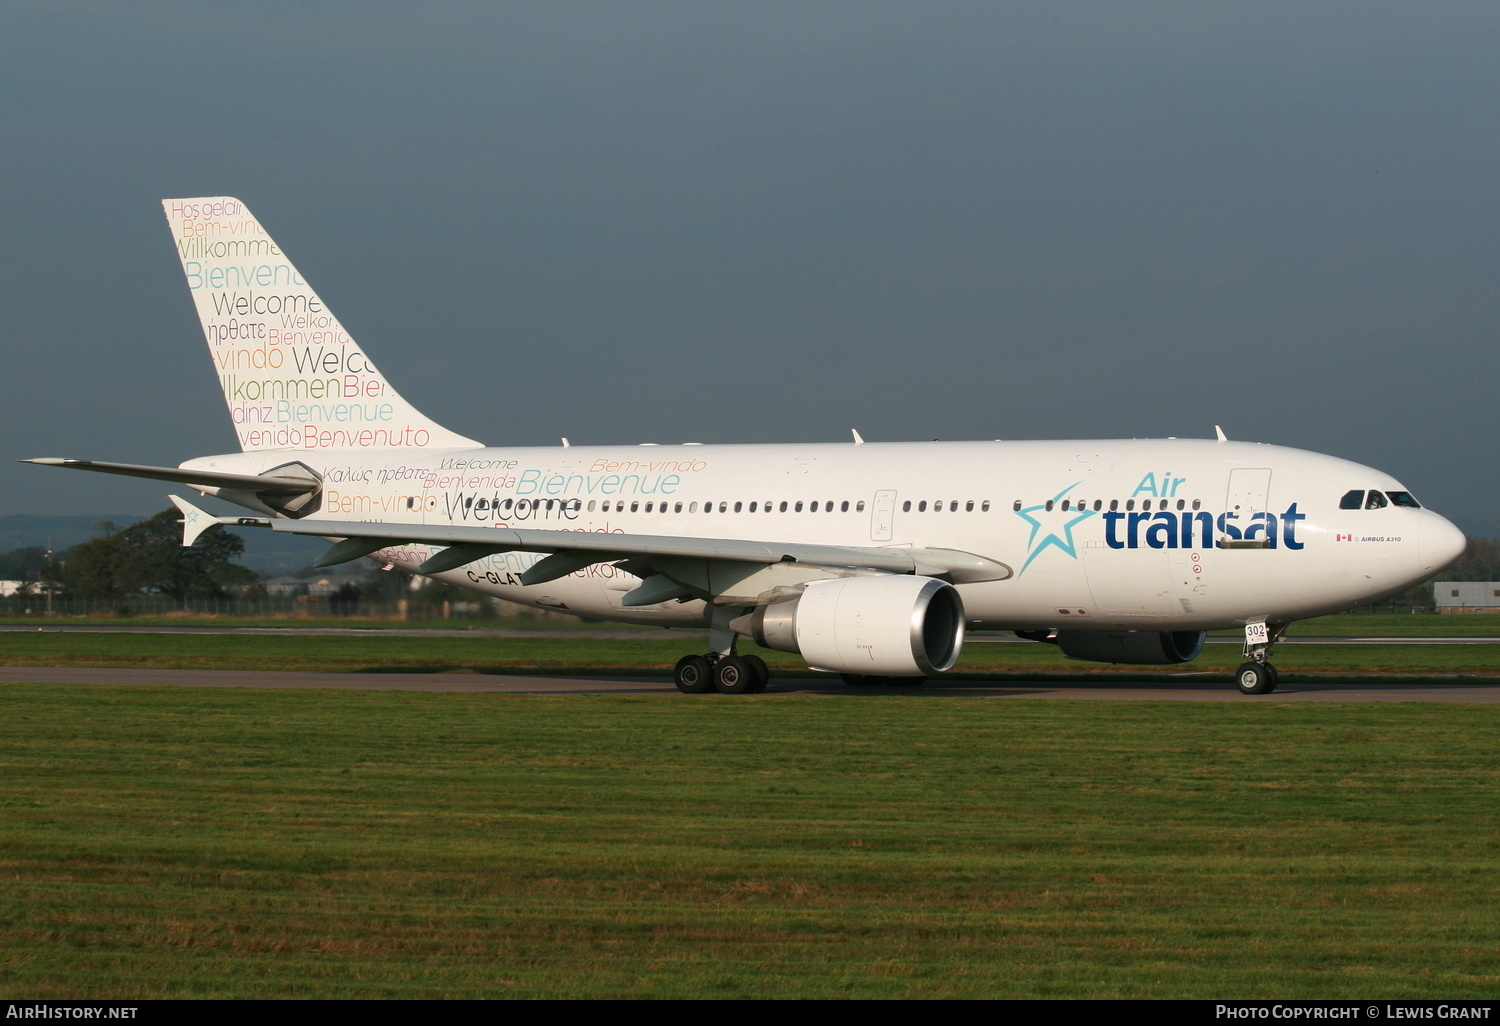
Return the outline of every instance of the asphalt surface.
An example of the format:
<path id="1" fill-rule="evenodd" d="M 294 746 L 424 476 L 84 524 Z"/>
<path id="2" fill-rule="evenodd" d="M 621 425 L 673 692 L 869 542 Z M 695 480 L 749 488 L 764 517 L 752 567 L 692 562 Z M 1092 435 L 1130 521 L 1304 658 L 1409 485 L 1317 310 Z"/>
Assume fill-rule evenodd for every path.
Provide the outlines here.
<path id="1" fill-rule="evenodd" d="M 835 677 L 774 677 L 765 695 L 808 694 L 864 699 L 892 696 L 1204 701 L 1321 701 L 1354 702 L 1389 701 L 1500 702 L 1500 680 L 1457 676 L 1435 679 L 1430 683 L 1385 683 L 1373 675 L 1369 682 L 1305 683 L 1283 682 L 1272 696 L 1242 696 L 1223 673 L 1182 673 L 1151 682 L 1102 682 L 1094 680 L 1035 682 L 995 682 L 936 679 L 921 687 L 883 686 L 851 688 Z M 721 695 L 680 695 L 668 677 L 572 676 L 542 676 L 466 673 L 347 673 L 223 670 L 0 667 L 0 684 L 21 682 L 100 685 L 166 685 L 292 689 L 391 690 L 496 694 L 603 694 L 662 695 L 685 701 L 721 701 Z"/>

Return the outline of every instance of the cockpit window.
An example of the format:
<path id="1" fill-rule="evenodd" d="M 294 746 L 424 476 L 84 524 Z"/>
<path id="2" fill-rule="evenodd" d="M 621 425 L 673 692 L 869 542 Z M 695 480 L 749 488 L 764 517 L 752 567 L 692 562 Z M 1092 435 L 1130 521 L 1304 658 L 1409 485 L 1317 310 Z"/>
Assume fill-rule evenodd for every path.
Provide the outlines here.
<path id="1" fill-rule="evenodd" d="M 1345 510 L 1357 510 L 1362 508 L 1365 492 L 1361 489 L 1356 489 L 1348 492 L 1341 498 L 1339 508 Z"/>
<path id="2" fill-rule="evenodd" d="M 1371 509 L 1383 508 L 1387 506 L 1387 501 L 1385 496 L 1380 492 L 1372 489 L 1368 494 L 1367 500 L 1365 506 L 1366 510 Z"/>
<path id="3" fill-rule="evenodd" d="M 1399 507 L 1416 508 L 1422 508 L 1419 502 L 1409 492 L 1403 491 L 1391 491 L 1386 493 L 1394 505 Z"/>

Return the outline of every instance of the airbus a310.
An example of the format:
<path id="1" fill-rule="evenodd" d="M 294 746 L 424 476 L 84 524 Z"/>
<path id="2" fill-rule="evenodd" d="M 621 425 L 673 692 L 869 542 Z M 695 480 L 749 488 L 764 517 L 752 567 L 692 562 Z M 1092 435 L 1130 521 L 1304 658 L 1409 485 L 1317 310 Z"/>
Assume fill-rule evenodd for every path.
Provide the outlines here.
<path id="1" fill-rule="evenodd" d="M 1191 661 L 1212 629 L 1244 629 L 1246 661 L 1234 678 L 1244 694 L 1269 694 L 1278 680 L 1268 655 L 1289 622 L 1379 600 L 1429 578 L 1462 553 L 1465 537 L 1387 473 L 1338 458 L 1270 445 L 1215 439 L 874 443 L 804 444 L 490 447 L 446 429 L 417 411 L 393 389 L 244 205 L 231 197 L 164 200 L 164 206 L 241 451 L 189 459 L 176 468 L 49 458 L 30 462 L 177 482 L 252 511 L 252 516 L 215 517 L 180 497 L 186 545 L 218 523 L 331 539 L 315 566 L 329 566 L 365 557 L 510 601 L 619 622 L 708 629 L 708 652 L 684 655 L 673 675 L 682 692 L 755 693 L 768 683 L 765 662 L 736 650 L 742 640 L 801 655 L 811 667 L 843 675 L 850 683 L 917 682 L 954 666 L 968 630 L 1007 629 L 1083 660 L 1158 665 Z"/>

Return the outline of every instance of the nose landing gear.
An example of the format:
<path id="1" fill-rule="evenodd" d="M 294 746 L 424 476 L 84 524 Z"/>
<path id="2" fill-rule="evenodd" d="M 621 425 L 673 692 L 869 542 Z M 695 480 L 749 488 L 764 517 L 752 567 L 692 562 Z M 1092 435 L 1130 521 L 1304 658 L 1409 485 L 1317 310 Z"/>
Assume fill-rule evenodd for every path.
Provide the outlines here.
<path id="1" fill-rule="evenodd" d="M 1276 624 L 1272 630 L 1263 620 L 1246 624 L 1245 632 L 1244 656 L 1250 660 L 1239 667 L 1235 678 L 1238 689 L 1244 695 L 1260 695 L 1272 693 L 1280 680 L 1278 672 L 1268 659 L 1271 646 L 1282 638 L 1285 632 L 1285 624 Z"/>

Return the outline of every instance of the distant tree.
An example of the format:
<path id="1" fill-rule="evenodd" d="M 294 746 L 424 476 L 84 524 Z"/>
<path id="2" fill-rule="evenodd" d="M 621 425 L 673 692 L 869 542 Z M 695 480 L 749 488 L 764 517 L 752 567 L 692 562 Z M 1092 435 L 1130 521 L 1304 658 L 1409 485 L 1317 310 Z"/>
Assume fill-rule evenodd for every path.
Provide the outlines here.
<path id="1" fill-rule="evenodd" d="M 1470 536 L 1464 552 L 1452 566 L 1439 575 L 1443 580 L 1464 581 L 1500 581 L 1500 540 L 1492 538 L 1479 538 Z"/>
<path id="2" fill-rule="evenodd" d="M 258 579 L 255 572 L 231 561 L 244 552 L 244 542 L 237 534 L 217 528 L 205 532 L 190 549 L 182 547 L 181 514 L 174 507 L 122 530 L 108 521 L 99 525 L 104 534 L 74 547 L 67 555 L 63 582 L 67 595 L 75 599 L 108 599 L 141 594 L 160 594 L 177 600 L 227 597 Z"/>
<path id="3" fill-rule="evenodd" d="M 48 559 L 48 550 L 43 546 L 32 546 L 15 549 L 0 555 L 0 580 L 35 581 L 40 579 Z"/>

